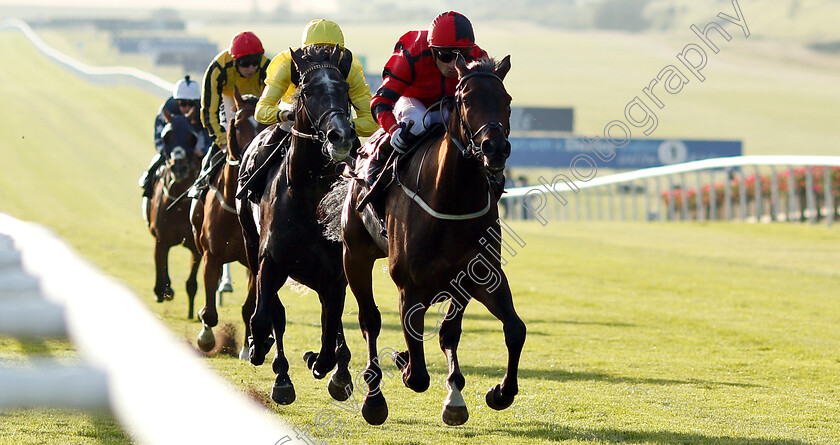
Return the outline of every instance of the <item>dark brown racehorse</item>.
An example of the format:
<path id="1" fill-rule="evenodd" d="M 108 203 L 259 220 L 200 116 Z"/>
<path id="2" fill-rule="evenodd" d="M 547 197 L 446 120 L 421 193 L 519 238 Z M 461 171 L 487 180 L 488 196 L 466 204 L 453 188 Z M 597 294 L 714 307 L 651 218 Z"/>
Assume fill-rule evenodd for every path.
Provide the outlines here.
<path id="1" fill-rule="evenodd" d="M 464 307 L 474 297 L 502 322 L 508 354 L 507 371 L 500 385 L 491 388 L 486 397 L 487 405 L 498 410 L 509 407 L 517 393 L 517 368 L 526 333 L 525 325 L 515 312 L 507 279 L 501 269 L 498 178 L 511 151 L 508 139 L 511 96 L 505 90 L 502 80 L 511 67 L 508 56 L 497 65 L 492 59 L 483 59 L 467 64 L 460 57 L 456 65 L 459 79 L 446 135 L 420 146 L 398 170 L 395 184 L 387 191 L 386 208 L 387 239 L 382 236 L 369 209 L 360 214 L 356 209 L 364 188 L 355 182 L 347 196 L 342 215 L 345 271 L 352 291 L 358 301 L 360 325 L 368 347 L 368 362 L 364 377 L 370 388 L 362 408 L 363 417 L 371 424 L 382 424 L 388 416 L 387 404 L 379 386 L 382 376 L 376 343 L 381 327 L 381 317 L 372 294 L 372 267 L 377 258 L 388 257 L 390 274 L 399 291 L 401 320 L 408 351 L 392 355 L 401 370 L 404 384 L 417 392 L 425 391 L 430 383 L 424 356 L 424 315 L 428 307 L 449 302 L 448 311 L 440 324 L 440 346 L 449 362 L 448 393 L 442 413 L 443 421 L 451 425 L 463 424 L 469 417 L 461 392 L 466 381 L 460 371 L 456 352 L 460 337 Z"/>
<path id="2" fill-rule="evenodd" d="M 155 250 L 156 278 L 154 290 L 157 301 L 171 300 L 174 295 L 168 271 L 168 255 L 171 247 L 182 244 L 192 252 L 191 270 L 186 285 L 189 306 L 188 317 L 192 319 L 194 312 L 194 300 L 197 290 L 197 274 L 201 257 L 195 244 L 189 217 L 190 204 L 189 200 L 182 200 L 172 206 L 173 201 L 186 191 L 196 178 L 200 165 L 200 157 L 196 153 L 196 145 L 198 138 L 193 129 L 190 119 L 198 118 L 195 107 L 188 115 L 173 115 L 164 110 L 164 116 L 167 123 L 162 132 L 163 145 L 162 154 L 167 159 L 156 182 L 152 199 L 144 198 L 143 209 L 150 232 L 155 238 Z"/>
<path id="3" fill-rule="evenodd" d="M 289 404 L 295 400 L 294 388 L 288 374 L 289 366 L 282 343 L 286 320 L 285 308 L 276 293 L 289 277 L 316 291 L 322 304 L 321 324 L 322 328 L 320 353 L 307 352 L 304 357 L 314 376 L 320 379 L 338 364 L 328 386 L 332 397 L 345 401 L 351 389 L 351 378 L 347 367 L 351 354 L 345 343 L 341 319 L 345 298 L 346 286 L 341 257 L 341 242 L 327 239 L 316 214 L 317 205 L 338 178 L 335 162 L 346 158 L 357 138 L 349 119 L 349 86 L 346 80 L 353 54 L 336 46 L 309 46 L 305 51 L 293 52 L 293 78 L 297 77 L 299 95 L 295 105 L 291 144 L 282 162 L 271 168 L 259 205 L 254 205 L 247 199 L 239 199 L 240 216 L 251 271 L 257 278 L 257 305 L 251 321 L 250 361 L 255 365 L 263 364 L 268 349 L 265 342 L 273 328 L 277 352 L 272 367 L 277 376 L 271 394 L 272 399 L 279 404 Z M 251 148 L 264 143 L 263 136 L 274 129 L 270 129 L 257 136 Z M 249 148 L 243 161 L 247 164 L 253 152 Z"/>
<path id="4" fill-rule="evenodd" d="M 218 316 L 216 308 L 216 294 L 222 271 L 223 264 L 237 261 L 247 267 L 247 259 L 235 201 L 236 190 L 242 154 L 255 137 L 266 126 L 257 122 L 254 115 L 257 97 L 249 94 L 244 99 L 236 88 L 234 96 L 235 107 L 232 111 L 234 115 L 227 133 L 228 142 L 227 147 L 226 164 L 210 182 L 209 191 L 203 201 L 194 200 L 194 205 L 191 213 L 195 240 L 204 261 L 205 306 L 198 312 L 204 326 L 198 337 L 198 345 L 201 350 L 207 352 L 215 347 L 215 338 L 211 329 L 218 324 Z M 245 339 L 239 358 L 247 360 L 247 340 L 250 335 L 249 321 L 255 307 L 256 295 L 254 277 L 249 274 L 248 294 L 242 306 L 242 316 L 245 326 Z"/>

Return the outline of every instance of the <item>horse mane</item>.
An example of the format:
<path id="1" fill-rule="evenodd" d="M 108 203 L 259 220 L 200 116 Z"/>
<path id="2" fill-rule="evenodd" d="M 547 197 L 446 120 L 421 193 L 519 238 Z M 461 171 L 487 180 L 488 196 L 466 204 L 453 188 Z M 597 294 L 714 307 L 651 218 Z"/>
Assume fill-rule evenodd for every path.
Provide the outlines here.
<path id="1" fill-rule="evenodd" d="M 496 70 L 498 63 L 494 58 L 488 56 L 477 58 L 467 64 L 467 68 L 472 72 L 488 72 L 492 73 Z"/>
<path id="2" fill-rule="evenodd" d="M 247 94 L 242 96 L 242 98 L 245 104 L 254 105 L 258 102 L 259 98 L 258 96 L 251 94 Z"/>

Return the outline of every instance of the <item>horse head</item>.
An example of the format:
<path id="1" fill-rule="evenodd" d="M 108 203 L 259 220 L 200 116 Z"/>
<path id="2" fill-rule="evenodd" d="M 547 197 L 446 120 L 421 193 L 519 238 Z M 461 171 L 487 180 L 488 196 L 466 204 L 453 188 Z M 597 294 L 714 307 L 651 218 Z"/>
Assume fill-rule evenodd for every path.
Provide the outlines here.
<path id="1" fill-rule="evenodd" d="M 266 128 L 266 126 L 258 122 L 255 117 L 255 109 L 258 97 L 250 94 L 243 96 L 240 93 L 238 87 L 235 87 L 233 117 L 229 130 L 227 134 L 228 140 L 228 157 L 230 161 L 237 161 L 241 160 L 242 155 L 247 147 L 260 131 Z"/>
<path id="2" fill-rule="evenodd" d="M 176 181 L 184 179 L 188 177 L 198 169 L 197 157 L 195 151 L 198 137 L 195 133 L 191 124 L 186 116 L 172 114 L 164 109 L 164 118 L 167 123 L 162 131 L 161 136 L 164 144 L 163 153 L 167 160 L 166 167 L 170 170 Z"/>
<path id="3" fill-rule="evenodd" d="M 504 88 L 503 80 L 511 67 L 509 55 L 497 64 L 492 58 L 482 58 L 469 63 L 459 56 L 456 65 L 459 79 L 455 95 L 455 109 L 452 114 L 449 131 L 462 142 L 465 155 L 472 156 L 481 161 L 484 169 L 493 174 L 503 171 L 511 150 L 511 145 L 508 139 L 510 128 L 510 111 L 511 97 Z"/>
<path id="4" fill-rule="evenodd" d="M 323 151 L 334 161 L 340 161 L 347 158 L 357 137 L 355 130 L 350 121 L 350 112 L 349 85 L 346 79 L 351 67 L 353 56 L 351 52 L 336 45 L 314 45 L 291 53 L 295 72 L 298 79 L 299 93 L 295 114 L 295 127 L 292 134 L 321 142 Z"/>

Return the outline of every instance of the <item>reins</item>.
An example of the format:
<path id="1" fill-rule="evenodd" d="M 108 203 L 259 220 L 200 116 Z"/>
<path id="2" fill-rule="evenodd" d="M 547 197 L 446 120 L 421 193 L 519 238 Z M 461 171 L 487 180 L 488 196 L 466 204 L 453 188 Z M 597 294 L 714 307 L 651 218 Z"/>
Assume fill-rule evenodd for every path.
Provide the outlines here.
<path id="1" fill-rule="evenodd" d="M 463 100 L 462 93 L 467 81 L 474 77 L 487 77 L 495 79 L 502 83 L 502 79 L 494 73 L 486 72 L 472 72 L 462 77 L 457 84 L 453 98 L 458 115 L 460 125 L 469 143 L 468 148 L 449 132 L 448 126 L 446 126 L 446 138 L 456 146 L 464 157 L 479 159 L 483 154 L 482 150 L 475 142 L 475 137 L 493 129 L 498 129 L 504 132 L 505 136 L 509 136 L 509 131 L 498 121 L 489 121 L 474 132 L 470 129 L 468 124 L 461 111 Z M 451 214 L 436 211 L 419 196 L 420 178 L 429 148 L 423 154 L 418 170 L 417 181 L 417 191 L 411 190 L 400 181 L 399 174 L 395 173 L 394 179 L 407 196 L 420 206 L 424 211 L 433 217 L 444 220 L 465 220 L 478 218 L 487 214 L 491 208 L 493 201 L 492 191 L 494 187 L 492 183 L 496 180 L 490 175 L 485 175 L 488 182 L 487 203 L 483 209 L 475 212 L 464 214 Z M 446 99 L 440 101 L 441 114 Z"/>

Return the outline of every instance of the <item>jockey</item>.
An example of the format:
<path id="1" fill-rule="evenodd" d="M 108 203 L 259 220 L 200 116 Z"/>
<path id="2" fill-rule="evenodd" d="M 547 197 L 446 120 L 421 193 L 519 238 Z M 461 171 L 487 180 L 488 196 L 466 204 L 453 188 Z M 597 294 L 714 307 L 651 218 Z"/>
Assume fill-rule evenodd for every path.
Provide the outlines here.
<path id="1" fill-rule="evenodd" d="M 163 103 L 155 121 L 154 142 L 157 153 L 153 158 L 149 166 L 140 179 L 140 184 L 144 191 L 143 196 L 151 198 L 157 169 L 164 163 L 166 154 L 162 152 L 164 144 L 162 137 L 162 133 L 167 123 L 164 114 L 164 109 L 172 115 L 185 115 L 196 112 L 196 118 L 192 125 L 197 136 L 196 151 L 198 156 L 204 156 L 210 144 L 210 139 L 206 130 L 202 127 L 201 122 L 197 115 L 200 98 L 200 88 L 197 82 L 190 80 L 190 76 L 186 76 L 174 85 L 172 96 Z"/>
<path id="2" fill-rule="evenodd" d="M 464 15 L 450 10 L 437 16 L 428 29 L 407 31 L 398 41 L 383 71 L 383 82 L 371 100 L 371 110 L 381 129 L 390 136 L 390 143 L 380 144 L 371 158 L 366 179 L 369 189 L 368 195 L 361 202 L 368 202 L 381 190 L 381 186 L 373 187 L 393 149 L 401 153 L 424 131 L 436 123 L 445 123 L 449 114 L 446 109 L 439 113 L 425 113 L 430 106 L 447 96 L 454 95 L 458 80 L 455 62 L 459 55 L 468 61 L 487 55 L 475 42 L 472 25 Z"/>
<path id="3" fill-rule="evenodd" d="M 279 123 L 281 129 L 287 132 L 291 131 L 293 115 L 293 97 L 298 89 L 292 78 L 292 52 L 313 45 L 337 45 L 344 49 L 344 37 L 339 25 L 332 21 L 323 19 L 317 19 L 309 22 L 303 30 L 301 48 L 288 49 L 275 56 L 268 67 L 268 73 L 265 82 L 266 86 L 256 106 L 255 115 L 258 122 L 268 125 Z M 370 136 L 378 127 L 371 114 L 370 107 L 370 89 L 365 80 L 362 65 L 354 54 L 350 71 L 347 78 L 350 87 L 349 96 L 356 114 L 352 122 L 358 136 L 365 137 Z M 252 155 L 253 165 L 245 166 L 240 174 L 240 183 L 245 183 L 261 166 L 270 153 L 264 153 L 264 144 L 251 149 L 260 150 Z"/>
<path id="4" fill-rule="evenodd" d="M 226 152 L 227 144 L 226 128 L 234 116 L 230 111 L 234 105 L 235 87 L 242 95 L 251 94 L 257 96 L 261 94 L 269 61 L 265 55 L 261 40 L 249 30 L 237 34 L 233 37 L 229 48 L 220 52 L 210 64 L 205 73 L 201 99 L 201 119 L 213 142 L 202 163 L 202 170 L 188 195 L 193 198 L 200 197 L 206 188 L 213 169 L 219 162 L 214 158 L 218 158 L 220 153 Z"/>

